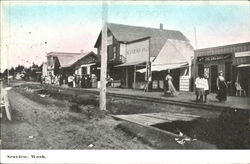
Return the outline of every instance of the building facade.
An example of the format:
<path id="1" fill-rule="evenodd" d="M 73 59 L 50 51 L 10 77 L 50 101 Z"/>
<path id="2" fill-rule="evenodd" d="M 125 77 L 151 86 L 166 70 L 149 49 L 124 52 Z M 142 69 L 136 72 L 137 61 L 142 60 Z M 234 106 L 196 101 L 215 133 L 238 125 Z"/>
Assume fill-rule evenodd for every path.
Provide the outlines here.
<path id="1" fill-rule="evenodd" d="M 193 49 L 187 38 L 179 31 L 169 30 L 163 29 L 163 25 L 161 24 L 159 29 L 155 28 L 140 27 L 109 23 L 107 26 L 108 32 L 107 37 L 108 43 L 107 47 L 108 51 L 108 72 L 114 80 L 120 80 L 121 87 L 128 88 L 133 88 L 140 89 L 144 88 L 150 76 L 151 78 L 152 76 L 153 88 L 163 88 L 163 79 L 165 78 L 166 70 L 170 68 L 174 81 L 175 87 L 179 90 L 184 90 L 188 91 L 190 89 L 189 84 L 190 77 L 191 59 L 193 55 Z M 101 31 L 95 44 L 95 48 L 97 48 L 97 54 L 100 55 L 101 49 Z"/>
<path id="2" fill-rule="evenodd" d="M 216 81 L 219 71 L 222 71 L 228 85 L 228 89 L 229 95 L 235 95 L 237 90 L 236 86 L 236 82 L 240 84 L 241 87 L 246 93 L 249 97 L 250 89 L 250 42 L 242 43 L 222 46 L 202 49 L 195 50 L 194 63 L 195 61 L 194 72 L 196 78 L 199 72 L 203 74 L 205 73 L 209 75 L 209 84 L 211 93 L 217 91 Z"/>
<path id="3" fill-rule="evenodd" d="M 93 52 L 85 52 L 81 51 L 81 53 L 75 53 L 55 52 L 51 52 L 47 54 L 47 74 L 52 76 L 60 74 L 63 75 L 70 75 L 74 74 L 81 75 L 88 74 L 92 74 L 95 69 L 97 60 L 97 55 Z"/>

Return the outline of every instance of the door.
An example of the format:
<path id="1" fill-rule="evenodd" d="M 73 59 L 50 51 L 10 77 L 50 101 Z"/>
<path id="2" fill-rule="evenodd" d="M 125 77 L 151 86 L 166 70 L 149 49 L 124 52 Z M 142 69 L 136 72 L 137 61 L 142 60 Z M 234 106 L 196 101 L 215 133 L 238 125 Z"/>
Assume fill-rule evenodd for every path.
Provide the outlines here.
<path id="1" fill-rule="evenodd" d="M 218 66 L 217 65 L 213 65 L 210 67 L 211 73 L 210 75 L 211 79 L 211 84 L 210 82 L 211 86 L 210 84 L 211 88 L 211 92 L 216 92 L 217 91 L 217 87 L 216 83 L 217 83 L 218 70 Z"/>
<path id="2" fill-rule="evenodd" d="M 198 75 L 201 75 L 199 74 L 204 75 L 204 64 L 198 64 Z"/>

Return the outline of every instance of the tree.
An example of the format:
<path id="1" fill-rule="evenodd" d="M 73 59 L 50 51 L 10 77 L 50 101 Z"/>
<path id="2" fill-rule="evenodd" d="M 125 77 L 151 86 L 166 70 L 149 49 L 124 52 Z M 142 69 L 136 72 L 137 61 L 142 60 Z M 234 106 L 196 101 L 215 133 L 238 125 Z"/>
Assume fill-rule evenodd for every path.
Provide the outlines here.
<path id="1" fill-rule="evenodd" d="M 24 71 L 24 66 L 20 65 L 19 64 L 16 68 L 15 66 L 15 72 L 18 73 L 22 73 L 23 69 Z"/>
<path id="2" fill-rule="evenodd" d="M 9 75 L 10 75 L 14 76 L 15 70 L 12 66 L 11 69 L 9 71 Z"/>

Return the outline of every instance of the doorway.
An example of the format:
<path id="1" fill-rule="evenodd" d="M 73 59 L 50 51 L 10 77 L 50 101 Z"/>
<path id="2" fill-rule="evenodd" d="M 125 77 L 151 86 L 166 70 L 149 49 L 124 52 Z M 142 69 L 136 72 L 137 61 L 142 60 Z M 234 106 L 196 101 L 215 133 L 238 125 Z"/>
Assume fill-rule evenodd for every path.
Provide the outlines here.
<path id="1" fill-rule="evenodd" d="M 213 92 L 213 93 L 217 91 L 217 83 L 216 85 L 217 81 L 218 71 L 218 66 L 217 65 L 213 65 L 210 67 L 211 73 L 210 75 L 211 79 L 211 92 Z"/>

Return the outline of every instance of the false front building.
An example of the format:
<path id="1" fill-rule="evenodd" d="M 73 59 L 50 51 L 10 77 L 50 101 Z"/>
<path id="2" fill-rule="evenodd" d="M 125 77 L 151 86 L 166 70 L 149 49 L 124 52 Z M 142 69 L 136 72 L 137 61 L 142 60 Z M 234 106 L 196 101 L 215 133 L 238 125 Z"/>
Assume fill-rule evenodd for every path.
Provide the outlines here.
<path id="1" fill-rule="evenodd" d="M 120 86 L 126 88 L 130 88 L 143 89 L 150 77 L 152 77 L 153 87 L 155 89 L 163 88 L 163 81 L 167 69 L 170 69 L 173 77 L 173 82 L 177 90 L 182 90 L 189 91 L 190 88 L 189 83 L 190 77 L 191 61 L 193 54 L 193 49 L 187 38 L 179 31 L 169 30 L 163 29 L 163 25 L 161 24 L 159 29 L 155 28 L 140 27 L 109 23 L 107 25 L 108 32 L 107 37 L 108 65 L 108 72 L 114 80 L 120 81 Z M 95 44 L 95 48 L 97 48 L 97 54 L 100 55 L 101 49 L 101 31 Z"/>
<path id="2" fill-rule="evenodd" d="M 194 73 L 196 78 L 200 72 L 202 74 L 206 73 L 209 77 L 209 88 L 211 92 L 217 92 L 217 87 L 216 83 L 219 71 L 222 71 L 224 73 L 225 79 L 228 85 L 228 89 L 229 95 L 236 95 L 237 88 L 236 83 L 241 86 L 241 90 L 244 90 L 246 95 L 250 96 L 250 42 L 241 43 L 214 47 L 195 50 L 195 57 L 194 55 L 195 66 Z"/>

